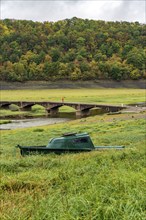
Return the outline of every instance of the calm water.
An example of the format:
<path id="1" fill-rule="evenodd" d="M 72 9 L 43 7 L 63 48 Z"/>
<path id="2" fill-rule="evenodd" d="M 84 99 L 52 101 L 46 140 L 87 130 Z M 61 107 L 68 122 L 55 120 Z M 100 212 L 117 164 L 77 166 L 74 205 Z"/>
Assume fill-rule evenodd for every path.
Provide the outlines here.
<path id="1" fill-rule="evenodd" d="M 17 120 L 11 120 L 11 123 L 5 124 L 0 125 L 0 129 L 12 129 L 25 128 L 39 126 L 43 125 L 47 125 L 61 123 L 72 120 L 68 118 L 34 118 L 36 119 L 32 118 L 34 119 L 25 119 L 21 120 L 23 119 Z"/>
<path id="2" fill-rule="evenodd" d="M 26 128 L 38 126 L 49 125 L 54 124 L 61 123 L 73 120 L 80 118 L 81 118 L 80 116 L 76 116 L 74 112 L 73 114 L 72 112 L 70 113 L 59 113 L 58 117 L 54 118 L 50 117 L 32 118 L 24 119 L 15 119 L 13 120 L 9 118 L 7 119 L 12 121 L 10 122 L 12 123 L 4 124 L 0 125 L 0 129 L 3 130 L 15 129 L 22 128 Z M 91 115 L 95 115 L 98 113 L 93 111 L 95 110 L 91 111 Z"/>

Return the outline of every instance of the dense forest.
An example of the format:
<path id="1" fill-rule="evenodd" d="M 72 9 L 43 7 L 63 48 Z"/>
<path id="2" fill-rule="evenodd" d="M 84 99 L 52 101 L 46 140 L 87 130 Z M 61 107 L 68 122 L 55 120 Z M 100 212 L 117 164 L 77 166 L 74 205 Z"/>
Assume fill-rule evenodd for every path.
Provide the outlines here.
<path id="1" fill-rule="evenodd" d="M 21 82 L 31 80 L 58 80 L 62 79 L 75 80 L 112 79 L 116 80 L 131 79 L 137 79 L 146 78 L 145 68 L 146 56 L 146 25 L 135 22 L 113 22 L 99 21 L 84 19 L 80 19 L 75 17 L 71 19 L 67 19 L 56 22 L 36 22 L 25 20 L 4 19 L 0 21 L 0 80 L 11 81 L 19 81 Z"/>

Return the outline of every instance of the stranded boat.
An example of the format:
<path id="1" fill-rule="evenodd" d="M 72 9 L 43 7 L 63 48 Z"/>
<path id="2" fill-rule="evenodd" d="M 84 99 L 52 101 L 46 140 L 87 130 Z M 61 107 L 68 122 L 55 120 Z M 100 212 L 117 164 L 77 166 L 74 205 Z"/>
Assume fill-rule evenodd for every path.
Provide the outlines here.
<path id="1" fill-rule="evenodd" d="M 20 150 L 21 155 L 28 155 L 36 153 L 37 154 L 42 154 L 57 153 L 55 154 L 67 153 L 72 152 L 70 153 L 85 152 L 89 152 L 95 150 L 114 149 L 122 149 L 125 147 L 123 146 L 94 146 L 94 145 L 88 133 L 83 133 L 79 134 L 75 133 L 65 133 L 60 137 L 52 138 L 49 142 L 47 146 L 23 146 L 17 145 L 16 148 L 17 146 Z"/>

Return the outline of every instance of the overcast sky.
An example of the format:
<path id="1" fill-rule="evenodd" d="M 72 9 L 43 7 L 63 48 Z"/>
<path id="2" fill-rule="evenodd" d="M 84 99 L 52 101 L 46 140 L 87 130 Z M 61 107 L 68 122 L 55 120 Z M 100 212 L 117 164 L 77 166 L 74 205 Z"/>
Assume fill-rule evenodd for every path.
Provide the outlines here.
<path id="1" fill-rule="evenodd" d="M 23 19 L 37 21 L 55 21 L 75 17 L 93 19 L 97 20 L 116 21 L 138 21 L 141 23 L 146 23 L 146 13 L 145 15 L 146 7 L 146 0 L 52 0 L 54 1 L 48 0 L 0 0 L 0 15 L 1 19 L 10 18 L 19 19 Z"/>

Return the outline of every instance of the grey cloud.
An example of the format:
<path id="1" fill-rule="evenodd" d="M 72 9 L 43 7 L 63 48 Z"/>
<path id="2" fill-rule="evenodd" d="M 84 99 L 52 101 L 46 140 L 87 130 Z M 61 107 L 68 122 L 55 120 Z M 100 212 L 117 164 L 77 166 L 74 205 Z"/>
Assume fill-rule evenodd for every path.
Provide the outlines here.
<path id="1" fill-rule="evenodd" d="M 58 2 L 44 1 L 24 1 L 20 0 L 22 1 L 14 1 L 4 2 L 4 8 L 2 4 L 1 10 L 2 18 L 7 18 L 5 17 L 19 19 L 36 20 L 40 21 L 47 20 L 55 20 L 56 16 L 60 14 L 60 9 L 62 12 L 63 8 L 62 8 L 64 3 L 62 1 Z"/>
<path id="2" fill-rule="evenodd" d="M 115 12 L 114 14 L 113 12 L 113 17 L 117 17 L 122 20 L 124 16 L 125 20 L 132 21 L 139 21 L 143 23 L 145 22 L 145 1 L 121 1 L 121 3 Z"/>
<path id="3" fill-rule="evenodd" d="M 100 20 L 110 20 L 115 21 L 115 20 L 119 21 L 123 20 L 128 21 L 138 21 L 144 24 L 145 20 L 145 0 L 138 0 L 140 1 L 132 0 L 108 0 L 104 1 L 100 0 L 90 0 L 86 1 L 82 0 L 59 0 L 61 1 L 55 0 L 17 0 L 1 0 L 1 19 L 7 18 L 24 19 L 28 20 L 41 21 L 55 21 L 76 16 L 76 17 Z"/>

